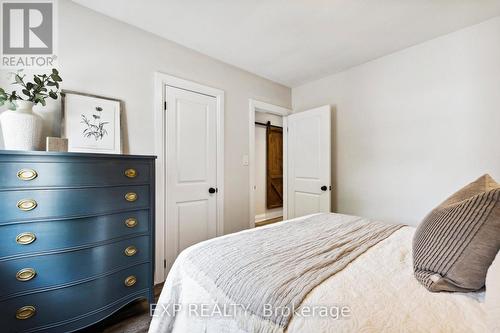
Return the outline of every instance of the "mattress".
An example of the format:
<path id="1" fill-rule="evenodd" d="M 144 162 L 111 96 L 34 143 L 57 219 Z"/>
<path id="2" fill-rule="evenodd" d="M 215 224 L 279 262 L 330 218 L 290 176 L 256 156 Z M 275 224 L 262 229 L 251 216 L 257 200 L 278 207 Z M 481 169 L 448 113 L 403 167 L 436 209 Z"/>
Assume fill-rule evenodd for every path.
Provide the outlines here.
<path id="1" fill-rule="evenodd" d="M 413 275 L 411 249 L 412 239 L 415 229 L 411 227 L 403 227 L 361 255 L 344 269 L 318 285 L 306 296 L 299 309 L 330 309 L 328 315 L 293 315 L 286 332 L 473 332 L 487 332 L 484 304 L 484 292 L 472 293 L 431 293 L 418 283 Z M 199 244 L 185 250 L 177 259 L 170 272 L 156 308 L 149 332 L 153 333 L 168 332 L 245 332 L 229 311 L 214 315 L 213 307 L 206 307 L 207 311 L 203 312 L 203 306 L 218 303 L 216 297 L 197 283 L 193 276 L 193 272 L 187 273 L 183 268 L 183 257 L 199 245 Z M 242 233 L 262 232 L 276 226 L 270 225 L 265 227 L 240 232 Z M 293 223 L 293 220 L 280 223 Z M 218 241 L 214 239 L 207 242 Z"/>

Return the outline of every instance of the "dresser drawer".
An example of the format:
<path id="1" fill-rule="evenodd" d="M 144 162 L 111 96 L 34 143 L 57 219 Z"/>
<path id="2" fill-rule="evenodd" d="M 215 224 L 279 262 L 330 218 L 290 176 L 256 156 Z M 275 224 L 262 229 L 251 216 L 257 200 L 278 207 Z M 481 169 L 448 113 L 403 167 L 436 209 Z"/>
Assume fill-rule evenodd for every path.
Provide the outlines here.
<path id="1" fill-rule="evenodd" d="M 95 185 L 123 185 L 145 183 L 149 182 L 150 178 L 150 164 L 135 160 L 124 161 L 106 160 L 104 161 L 92 161 L 92 163 L 80 162 L 75 163 L 55 162 L 0 162 L 0 188 L 50 187 L 90 186 Z"/>
<path id="2" fill-rule="evenodd" d="M 36 293 L 7 300 L 0 303 L 0 323 L 3 332 L 28 332 L 35 331 L 38 327 L 42 332 L 50 326 L 66 323 L 72 320 L 79 320 L 83 317 L 92 315 L 100 311 L 105 311 L 104 307 L 110 305 L 114 302 L 145 289 L 150 288 L 149 264 L 143 264 L 126 269 L 105 277 L 77 285 L 54 290 Z M 135 277 L 135 283 L 128 287 L 125 283 L 131 284 L 134 280 L 131 276 Z M 16 312 L 18 317 L 26 318 L 22 319 L 16 318 Z"/>
<path id="3" fill-rule="evenodd" d="M 20 259 L 0 261 L 0 301 L 8 296 L 12 296 L 20 292 L 29 292 L 35 289 L 65 284 L 88 278 L 114 270 L 149 261 L 149 236 L 141 236 L 91 248 L 68 252 L 24 257 Z"/>
<path id="4" fill-rule="evenodd" d="M 102 214 L 120 211 L 121 210 L 129 210 L 149 207 L 150 202 L 149 186 L 143 185 L 141 186 L 130 186 L 95 188 L 63 189 L 31 190 L 0 191 L 0 224 L 10 221 L 57 218 L 58 217 L 86 216 L 94 214 Z"/>
<path id="5" fill-rule="evenodd" d="M 29 222 L 12 224 L 0 226 L 0 259 L 13 256 L 22 256 L 31 253 L 82 246 L 121 237 L 137 234 L 149 232 L 149 210 L 140 210 L 122 213 L 86 218 L 82 218 L 66 220 L 56 220 L 40 222 Z M 22 234 L 34 236 L 33 242 L 26 244 L 18 244 L 17 239 L 22 237 Z"/>

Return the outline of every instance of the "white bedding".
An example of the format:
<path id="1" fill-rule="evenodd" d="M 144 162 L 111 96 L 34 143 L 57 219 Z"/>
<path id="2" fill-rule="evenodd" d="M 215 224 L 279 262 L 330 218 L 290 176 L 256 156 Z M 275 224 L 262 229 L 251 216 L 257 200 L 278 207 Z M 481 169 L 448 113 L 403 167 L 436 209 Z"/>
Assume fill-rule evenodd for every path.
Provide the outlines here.
<path id="1" fill-rule="evenodd" d="M 487 332 L 484 304 L 484 293 L 431 293 L 421 286 L 413 276 L 411 252 L 412 236 L 415 228 L 404 227 L 360 256 L 343 270 L 316 287 L 306 298 L 301 306 L 324 306 L 347 307 L 351 310 L 349 317 L 340 319 L 299 316 L 293 316 L 286 332 L 312 332 L 316 333 L 325 332 Z M 202 316 L 200 305 L 215 303 L 215 299 L 184 271 L 182 265 L 183 257 L 195 246 L 185 250 L 177 259 L 170 272 L 160 297 L 158 308 L 163 309 L 162 304 L 167 311 L 156 311 L 150 327 L 149 333 L 169 332 L 169 325 L 173 326 L 173 332 L 206 332 L 210 333 L 241 332 L 236 321 L 229 317 Z M 170 315 L 174 310 L 166 304 L 181 304 L 174 321 Z M 270 226 L 242 232 L 260 232 Z M 190 309 L 189 304 L 194 304 Z"/>

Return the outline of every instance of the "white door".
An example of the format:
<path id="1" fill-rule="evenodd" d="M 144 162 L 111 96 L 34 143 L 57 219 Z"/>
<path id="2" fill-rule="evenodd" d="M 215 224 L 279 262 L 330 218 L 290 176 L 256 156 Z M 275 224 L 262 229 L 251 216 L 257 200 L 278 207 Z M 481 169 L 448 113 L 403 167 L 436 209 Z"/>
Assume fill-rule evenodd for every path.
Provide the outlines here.
<path id="1" fill-rule="evenodd" d="M 168 268 L 172 264 L 178 254 L 187 247 L 199 242 L 216 236 L 217 231 L 217 105 L 215 97 L 173 87 L 167 86 L 166 91 L 167 110 L 166 141 L 166 204 L 167 212 L 166 245 Z"/>
<path id="2" fill-rule="evenodd" d="M 290 115 L 288 121 L 288 219 L 320 212 L 330 212 L 331 200 L 331 115 L 330 106 L 324 106 L 314 109 Z"/>

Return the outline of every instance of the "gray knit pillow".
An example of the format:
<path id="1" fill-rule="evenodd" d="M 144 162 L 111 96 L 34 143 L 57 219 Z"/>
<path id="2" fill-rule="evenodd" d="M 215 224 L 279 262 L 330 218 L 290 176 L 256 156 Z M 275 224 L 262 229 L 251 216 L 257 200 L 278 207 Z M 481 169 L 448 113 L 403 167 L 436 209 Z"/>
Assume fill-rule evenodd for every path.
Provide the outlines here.
<path id="1" fill-rule="evenodd" d="M 417 228 L 413 241 L 413 249 L 414 271 L 416 279 L 429 290 L 434 292 L 445 291 L 475 291 L 480 289 L 484 286 L 487 271 L 500 248 L 500 185 L 493 180 L 489 175 L 484 175 L 454 194 L 429 214 Z"/>

